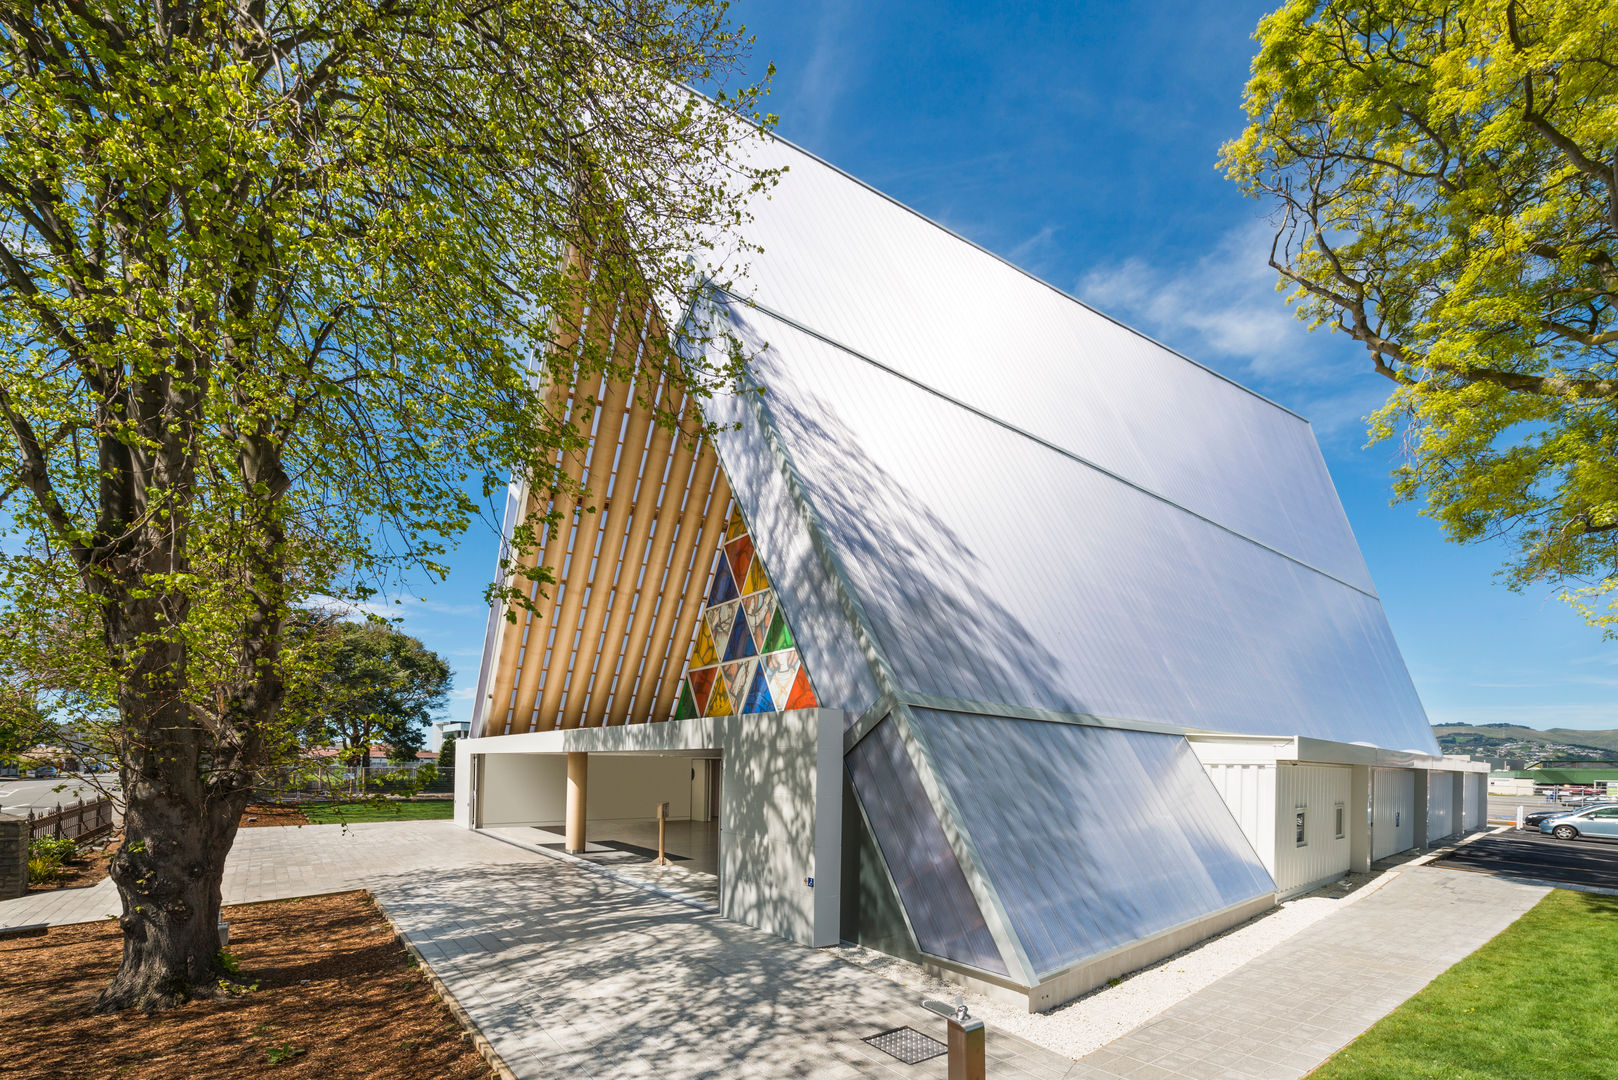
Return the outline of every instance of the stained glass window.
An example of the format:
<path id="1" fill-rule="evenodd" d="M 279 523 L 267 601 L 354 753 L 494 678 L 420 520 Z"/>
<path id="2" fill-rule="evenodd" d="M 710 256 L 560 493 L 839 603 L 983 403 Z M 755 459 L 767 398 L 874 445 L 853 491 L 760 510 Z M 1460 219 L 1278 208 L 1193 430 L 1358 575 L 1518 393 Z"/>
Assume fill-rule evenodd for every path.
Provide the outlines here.
<path id="1" fill-rule="evenodd" d="M 771 712 L 818 707 L 818 702 L 791 631 L 739 508 L 733 506 L 708 593 L 708 598 L 688 662 L 688 674 L 679 696 L 675 718 Z"/>

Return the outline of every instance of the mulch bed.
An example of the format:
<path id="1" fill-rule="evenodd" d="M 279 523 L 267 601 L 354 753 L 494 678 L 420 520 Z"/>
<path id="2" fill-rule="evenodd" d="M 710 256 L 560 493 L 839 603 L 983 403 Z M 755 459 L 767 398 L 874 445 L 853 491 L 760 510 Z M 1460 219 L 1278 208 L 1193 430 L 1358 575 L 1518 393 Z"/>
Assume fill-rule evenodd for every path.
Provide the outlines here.
<path id="1" fill-rule="evenodd" d="M 306 825 L 312 824 L 297 807 L 257 804 L 246 807 L 239 823 L 240 828 Z"/>
<path id="2" fill-rule="evenodd" d="M 90 1004 L 118 967 L 121 939 L 116 923 L 101 923 L 52 928 L 45 937 L 0 941 L 0 1026 L 7 1049 L 0 1051 L 0 1075 L 41 1080 L 71 1077 L 86 1080 L 231 1080 L 259 1077 L 290 1080 L 485 1080 L 492 1072 L 396 938 L 367 893 L 352 893 L 225 907 L 241 980 L 258 988 L 238 995 L 190 1003 L 162 1014 L 91 1015 Z"/>
<path id="3" fill-rule="evenodd" d="M 108 877 L 108 866 L 122 839 L 121 833 L 95 842 L 90 848 L 81 849 L 74 859 L 61 865 L 59 875 L 54 882 L 45 883 L 30 880 L 26 891 L 30 893 L 49 891 L 60 889 L 89 887 L 98 883 Z"/>

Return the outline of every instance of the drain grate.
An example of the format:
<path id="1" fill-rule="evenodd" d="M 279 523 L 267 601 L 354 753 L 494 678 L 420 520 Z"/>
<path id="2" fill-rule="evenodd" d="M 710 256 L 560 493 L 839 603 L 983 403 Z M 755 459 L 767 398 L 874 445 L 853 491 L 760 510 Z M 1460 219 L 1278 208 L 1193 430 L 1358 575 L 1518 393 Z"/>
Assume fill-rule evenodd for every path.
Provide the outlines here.
<path id="1" fill-rule="evenodd" d="M 946 1044 L 908 1027 L 902 1027 L 865 1037 L 861 1040 L 911 1066 L 948 1053 L 948 1048 Z"/>

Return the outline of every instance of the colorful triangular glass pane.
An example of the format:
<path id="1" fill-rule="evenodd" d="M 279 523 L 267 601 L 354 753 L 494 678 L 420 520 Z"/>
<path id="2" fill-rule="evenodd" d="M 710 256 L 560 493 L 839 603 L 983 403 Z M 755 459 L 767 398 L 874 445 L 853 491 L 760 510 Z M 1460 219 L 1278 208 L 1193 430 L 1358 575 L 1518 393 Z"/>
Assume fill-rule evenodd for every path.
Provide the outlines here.
<path id="1" fill-rule="evenodd" d="M 727 716 L 732 714 L 732 705 L 723 680 L 717 681 L 705 715 L 710 716 Z"/>
<path id="2" fill-rule="evenodd" d="M 692 667 L 701 667 L 714 664 L 718 659 L 713 640 L 707 620 L 701 620 L 697 635 L 691 654 L 690 663 Z"/>
<path id="3" fill-rule="evenodd" d="M 735 581 L 739 584 L 746 581 L 753 561 L 753 542 L 749 536 L 742 536 L 726 544 L 724 548 L 726 558 L 730 565 Z"/>
<path id="4" fill-rule="evenodd" d="M 697 715 L 702 715 L 705 711 L 719 671 L 718 667 L 709 667 L 693 669 L 689 676 L 689 684 L 693 694 Z"/>
<path id="5" fill-rule="evenodd" d="M 757 649 L 748 622 L 746 613 L 738 609 L 723 658 L 726 662 L 757 655 Z"/>
<path id="6" fill-rule="evenodd" d="M 726 540 L 734 539 L 747 533 L 748 529 L 742 516 L 738 505 L 733 504 L 729 521 L 726 532 Z"/>
<path id="7" fill-rule="evenodd" d="M 723 665 L 724 680 L 732 702 L 733 712 L 740 713 L 758 663 L 756 658 L 750 658 Z"/>
<path id="8" fill-rule="evenodd" d="M 681 691 L 673 719 L 677 721 L 692 718 L 700 715 L 694 700 L 689 679 L 682 686 Z"/>
<path id="9" fill-rule="evenodd" d="M 764 670 L 761 665 L 755 672 L 742 711 L 746 713 L 774 712 L 775 708 L 772 701 Z"/>
<path id="10" fill-rule="evenodd" d="M 728 563 L 728 558 L 721 552 L 714 571 L 712 587 L 707 602 L 711 606 L 727 602 L 736 598 L 739 594 Z"/>
<path id="11" fill-rule="evenodd" d="M 818 707 L 817 699 L 809 683 L 805 669 L 800 666 L 785 707 L 786 710 L 792 710 Z"/>
<path id="12" fill-rule="evenodd" d="M 795 647 L 795 641 L 781 609 L 777 606 L 774 613 L 773 621 L 763 647 L 763 651 L 770 652 L 782 649 Z"/>
<path id="13" fill-rule="evenodd" d="M 766 676 L 773 701 L 784 703 L 789 697 L 799 666 L 799 656 L 795 650 L 789 649 L 782 651 L 764 654 L 760 659 L 762 672 Z"/>
<path id="14" fill-rule="evenodd" d="M 706 620 L 711 630 L 713 642 L 717 648 L 719 643 L 729 643 L 736 615 L 739 610 L 739 603 L 731 602 L 726 604 L 709 607 L 706 613 Z"/>
<path id="15" fill-rule="evenodd" d="M 743 594 L 754 593 L 770 587 L 770 583 L 763 569 L 762 561 L 755 552 L 750 569 L 742 589 Z"/>
<path id="16" fill-rule="evenodd" d="M 774 601 L 773 592 L 765 591 L 743 598 L 742 607 L 753 635 L 756 647 L 762 652 L 773 611 Z"/>

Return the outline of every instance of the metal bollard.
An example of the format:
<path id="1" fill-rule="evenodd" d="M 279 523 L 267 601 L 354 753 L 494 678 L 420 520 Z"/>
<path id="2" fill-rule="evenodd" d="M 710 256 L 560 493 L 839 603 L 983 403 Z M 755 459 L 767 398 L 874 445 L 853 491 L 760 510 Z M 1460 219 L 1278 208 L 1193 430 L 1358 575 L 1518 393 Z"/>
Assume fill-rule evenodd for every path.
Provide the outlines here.
<path id="1" fill-rule="evenodd" d="M 1519 804 L 1516 809 L 1516 830 L 1521 831 L 1525 829 L 1525 818 L 1526 810 L 1524 806 Z"/>
<path id="2" fill-rule="evenodd" d="M 932 1011 L 947 1019 L 948 1080 L 986 1080 L 986 1029 L 982 1020 L 970 1017 L 962 999 L 957 997 L 953 1007 L 937 1001 L 923 1000 L 922 1005 Z"/>

